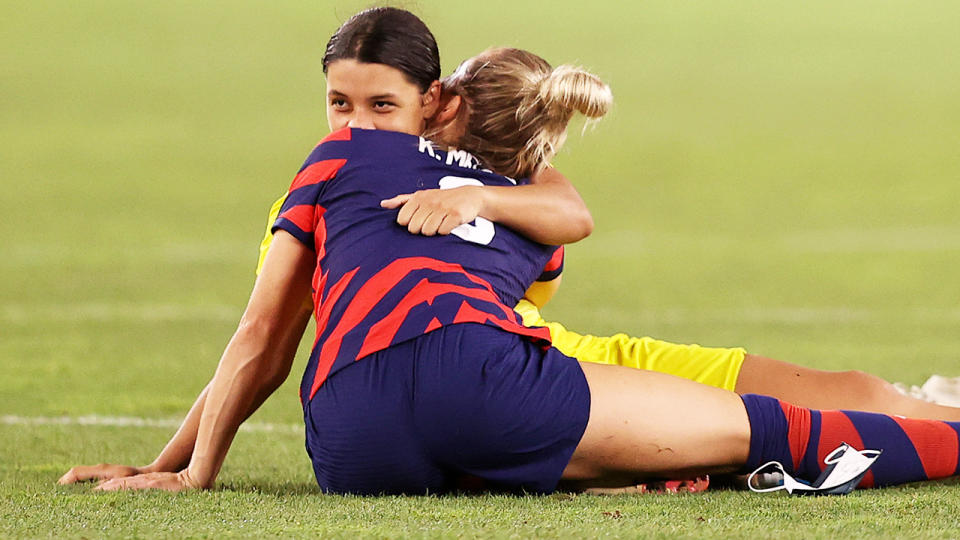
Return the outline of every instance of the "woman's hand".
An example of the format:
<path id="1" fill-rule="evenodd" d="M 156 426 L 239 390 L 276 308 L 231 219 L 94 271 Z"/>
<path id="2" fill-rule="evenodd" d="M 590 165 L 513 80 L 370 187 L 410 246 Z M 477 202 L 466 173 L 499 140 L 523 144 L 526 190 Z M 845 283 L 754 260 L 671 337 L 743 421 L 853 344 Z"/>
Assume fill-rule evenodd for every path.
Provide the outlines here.
<path id="1" fill-rule="evenodd" d="M 484 207 L 483 187 L 477 186 L 464 186 L 450 189 L 428 189 L 409 194 L 403 194 L 381 201 L 381 207 L 391 209 L 400 208 L 396 223 L 406 227 L 410 233 L 428 236 L 447 235 L 458 226 L 474 221 L 481 213 Z"/>
<path id="2" fill-rule="evenodd" d="M 202 487 L 190 478 L 187 469 L 178 473 L 166 472 L 155 472 L 105 480 L 93 489 L 96 491 L 143 490 L 154 489 L 175 492 L 198 489 Z"/>
<path id="3" fill-rule="evenodd" d="M 381 201 L 381 207 L 392 209 L 401 208 L 396 221 L 412 233 L 429 236 L 450 234 L 453 229 L 481 217 L 509 228 L 534 241 L 549 245 L 560 245 L 579 241 L 591 233 L 594 225 L 590 213 L 574 187 L 562 174 L 549 167 L 533 175 L 529 185 L 509 186 L 464 185 L 445 189 L 429 189 L 401 195 Z"/>
<path id="4" fill-rule="evenodd" d="M 72 468 L 57 481 L 61 485 L 72 484 L 92 480 L 105 481 L 118 478 L 129 477 L 150 472 L 147 467 L 136 467 L 113 464 L 100 464 L 92 466 L 77 466 Z"/>

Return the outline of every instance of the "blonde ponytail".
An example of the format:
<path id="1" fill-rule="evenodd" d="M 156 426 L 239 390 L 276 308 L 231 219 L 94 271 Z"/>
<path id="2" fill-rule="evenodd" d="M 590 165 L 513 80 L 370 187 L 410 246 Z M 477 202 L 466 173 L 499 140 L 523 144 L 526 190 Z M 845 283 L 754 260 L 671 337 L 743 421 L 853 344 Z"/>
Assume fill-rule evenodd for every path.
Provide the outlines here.
<path id="1" fill-rule="evenodd" d="M 486 166 L 499 173 L 514 177 L 527 177 L 548 164 L 565 141 L 567 125 L 577 111 L 590 119 L 599 119 L 607 113 L 612 103 L 612 94 L 608 86 L 596 76 L 576 67 L 565 65 L 553 69 L 545 60 L 529 52 L 516 49 L 501 48 L 489 50 L 467 61 L 452 75 L 444 80 L 444 90 L 461 96 L 464 102 L 462 110 L 466 131 L 459 141 L 447 141 L 477 156 Z"/>
<path id="2" fill-rule="evenodd" d="M 608 85 L 594 75 L 578 67 L 567 65 L 562 65 L 553 69 L 551 73 L 542 79 L 539 91 L 539 97 L 544 103 L 546 108 L 558 116 L 579 112 L 585 116 L 594 119 L 603 117 L 608 111 L 612 103 L 612 94 Z"/>

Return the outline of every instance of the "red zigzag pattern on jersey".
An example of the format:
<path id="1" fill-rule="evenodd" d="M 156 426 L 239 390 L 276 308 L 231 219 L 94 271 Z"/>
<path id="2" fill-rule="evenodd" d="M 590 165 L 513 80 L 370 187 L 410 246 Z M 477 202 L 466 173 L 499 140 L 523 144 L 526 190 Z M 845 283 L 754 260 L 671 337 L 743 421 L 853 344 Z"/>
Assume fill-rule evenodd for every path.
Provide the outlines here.
<path id="1" fill-rule="evenodd" d="M 389 347 L 397 332 L 411 310 L 422 303 L 431 304 L 440 295 L 451 293 L 495 304 L 503 314 L 503 319 L 493 314 L 481 311 L 463 302 L 454 320 L 454 324 L 468 322 L 492 324 L 510 332 L 539 339 L 550 343 L 549 328 L 528 328 L 519 323 L 514 311 L 502 303 L 489 283 L 466 272 L 461 265 L 424 257 L 410 257 L 393 261 L 366 281 L 349 304 L 337 324 L 327 337 L 320 351 L 317 368 L 309 397 L 313 397 L 325 380 L 339 353 L 344 338 L 349 331 L 355 328 L 386 295 L 402 280 L 412 272 L 419 270 L 433 270 L 439 272 L 460 274 L 483 288 L 472 288 L 459 285 L 431 282 L 426 279 L 419 281 L 404 297 L 389 314 L 371 327 L 355 360 L 372 353 Z M 317 342 L 327 327 L 332 308 L 356 273 L 356 269 L 342 277 L 331 289 L 317 315 Z"/>

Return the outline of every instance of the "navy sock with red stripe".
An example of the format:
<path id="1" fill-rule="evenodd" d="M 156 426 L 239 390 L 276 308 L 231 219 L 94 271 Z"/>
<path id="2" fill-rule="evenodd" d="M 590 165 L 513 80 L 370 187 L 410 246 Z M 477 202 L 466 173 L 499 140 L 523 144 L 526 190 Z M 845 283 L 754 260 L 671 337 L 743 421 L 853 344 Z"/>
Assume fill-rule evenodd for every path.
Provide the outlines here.
<path id="1" fill-rule="evenodd" d="M 798 407 L 767 396 L 749 394 L 742 396 L 749 418 L 751 429 L 750 455 L 743 471 L 750 472 L 766 462 L 774 460 L 781 462 L 787 472 L 807 481 L 814 481 L 824 468 L 823 459 L 844 441 L 857 450 L 871 449 L 883 451 L 858 487 L 880 487 L 915 481 L 949 477 L 960 473 L 960 423 L 908 418 L 855 411 L 822 411 Z"/>

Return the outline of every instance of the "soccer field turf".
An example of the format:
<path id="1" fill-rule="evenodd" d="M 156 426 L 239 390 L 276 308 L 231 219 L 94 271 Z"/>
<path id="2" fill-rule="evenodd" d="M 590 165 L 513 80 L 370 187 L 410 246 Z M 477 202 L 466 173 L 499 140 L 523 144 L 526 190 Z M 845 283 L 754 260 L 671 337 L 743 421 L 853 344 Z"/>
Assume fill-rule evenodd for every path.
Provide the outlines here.
<path id="1" fill-rule="evenodd" d="M 331 31 L 366 2 L 114 2 L 11 2 L 0 8 L 0 149 L 0 234 L 0 536 L 139 536 L 508 537 L 775 536 L 779 537 L 960 536 L 960 490 L 954 481 L 862 492 L 841 498 L 800 499 L 717 490 L 694 496 L 593 497 L 589 496 L 337 497 L 318 493 L 304 449 L 296 387 L 305 355 L 301 354 L 288 383 L 251 419 L 254 428 L 239 434 L 214 491 L 184 494 L 91 494 L 88 486 L 56 487 L 55 480 L 72 465 L 107 461 L 143 465 L 155 456 L 210 375 L 245 305 L 268 206 L 286 188 L 310 147 L 326 133 L 320 56 Z M 611 115 L 581 137 L 576 127 L 556 163 L 576 184 L 595 215 L 596 233 L 568 250 L 564 286 L 544 314 L 577 330 L 600 334 L 622 331 L 680 342 L 743 347 L 755 353 L 826 369 L 860 369 L 916 385 L 933 373 L 960 376 L 960 81 L 958 5 L 952 2 L 638 2 L 494 2 L 457 5 L 422 1 L 411 6 L 436 31 L 446 74 L 462 59 L 491 45 L 519 46 L 538 52 L 553 63 L 580 63 L 607 79 L 617 100 Z M 118 418 L 146 425 L 114 426 Z"/>

